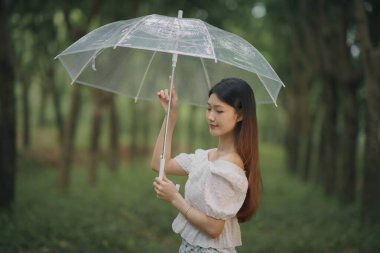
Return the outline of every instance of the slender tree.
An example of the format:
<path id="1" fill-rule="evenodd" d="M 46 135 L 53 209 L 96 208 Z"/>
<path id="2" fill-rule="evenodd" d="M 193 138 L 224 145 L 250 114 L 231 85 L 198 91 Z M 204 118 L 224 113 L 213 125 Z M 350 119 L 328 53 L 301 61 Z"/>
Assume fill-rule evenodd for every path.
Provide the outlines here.
<path id="1" fill-rule="evenodd" d="M 73 155 L 75 135 L 76 135 L 77 123 L 79 113 L 80 97 L 80 88 L 76 84 L 72 90 L 71 97 L 71 101 L 70 105 L 69 114 L 67 117 L 64 128 L 64 136 L 62 152 L 62 164 L 60 172 L 58 187 L 60 191 L 65 191 L 69 185 L 70 179 L 70 171 Z M 68 33 L 69 33 L 72 41 L 76 40 L 83 36 L 87 31 L 92 20 L 98 13 L 100 10 L 101 5 L 101 1 L 97 0 L 92 2 L 85 22 L 83 27 L 78 26 L 74 27 L 69 17 L 70 13 L 70 7 L 67 1 L 62 1 L 62 5 L 64 16 L 64 18 Z"/>
<path id="2" fill-rule="evenodd" d="M 342 116 L 343 127 L 338 155 L 341 162 L 339 168 L 338 180 L 339 186 L 338 197 L 342 203 L 354 203 L 357 186 L 357 155 L 359 124 L 359 102 L 357 94 L 362 78 L 362 68 L 356 64 L 350 52 L 347 35 L 354 29 L 350 25 L 353 19 L 353 4 L 336 4 L 336 19 L 335 23 L 336 31 L 336 41 L 334 51 L 336 56 L 339 60 L 336 67 L 337 80 L 342 92 Z"/>
<path id="3" fill-rule="evenodd" d="M 93 108 L 92 131 L 90 139 L 91 144 L 90 151 L 90 162 L 88 176 L 88 181 L 90 185 L 95 185 L 97 178 L 97 163 L 99 160 L 99 140 L 103 115 L 103 103 L 102 98 L 105 92 L 98 90 L 93 90 L 92 94 L 94 99 Z"/>
<path id="4" fill-rule="evenodd" d="M 368 221 L 380 221 L 380 204 L 379 200 L 380 190 L 380 142 L 379 138 L 380 120 L 380 76 L 379 72 L 380 66 L 380 51 L 379 40 L 373 42 L 370 33 L 370 27 L 365 9 L 363 0 L 355 0 L 356 15 L 358 30 L 358 35 L 360 44 L 362 65 L 364 69 L 364 80 L 366 93 L 367 109 L 365 134 L 366 134 L 363 177 L 362 204 L 363 218 Z M 373 27 L 373 29 L 378 29 L 378 27 Z"/>
<path id="5" fill-rule="evenodd" d="M 102 126 L 102 122 L 105 117 L 107 112 L 109 114 L 110 130 L 110 150 L 110 154 L 109 158 L 110 164 L 109 166 L 111 170 L 115 170 L 117 165 L 118 157 L 118 144 L 117 140 L 118 138 L 117 115 L 116 108 L 114 104 L 114 95 L 108 92 L 103 91 L 96 89 L 92 89 L 93 107 L 93 114 L 92 131 L 90 139 L 91 144 L 90 151 L 90 163 L 88 177 L 88 181 L 90 185 L 95 185 L 97 180 L 97 164 L 99 160 L 99 145 L 101 133 Z"/>
<path id="6" fill-rule="evenodd" d="M 23 136 L 22 134 L 23 138 L 22 144 L 23 142 L 23 147 L 25 150 L 29 149 L 30 143 L 30 139 L 31 133 L 30 135 L 31 130 L 30 123 L 30 101 L 29 97 L 30 89 L 30 83 L 26 76 L 22 76 L 20 80 L 22 89 L 22 116 Z"/>
<path id="7" fill-rule="evenodd" d="M 118 121 L 119 123 L 117 107 L 116 108 L 115 99 L 111 99 L 109 106 L 109 114 L 110 130 L 110 134 L 109 138 L 110 144 L 109 159 L 110 169 L 114 172 L 117 168 L 119 160 L 119 126 Z"/>
<path id="8" fill-rule="evenodd" d="M 12 50 L 10 32 L 8 28 L 9 9 L 5 0 L 0 0 L 0 37 L 2 40 L 2 44 L 0 48 L 0 130 L 0 207 L 9 207 L 14 200 L 15 190 L 14 192 L 15 184 L 16 158 L 16 127 L 14 85 L 14 71 L 11 54 Z"/>

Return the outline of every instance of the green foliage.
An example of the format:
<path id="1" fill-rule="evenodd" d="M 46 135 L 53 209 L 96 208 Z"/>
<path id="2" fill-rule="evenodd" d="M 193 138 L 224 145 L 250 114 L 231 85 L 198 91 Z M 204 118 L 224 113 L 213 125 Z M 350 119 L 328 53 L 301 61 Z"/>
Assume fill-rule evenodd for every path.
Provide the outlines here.
<path id="1" fill-rule="evenodd" d="M 16 200 L 10 213 L 0 213 L 0 252 L 130 252 L 177 252 L 181 239 L 171 231 L 171 223 L 176 214 L 175 210 L 165 203 L 157 200 L 151 184 L 156 175 L 149 170 L 146 158 L 134 164 L 125 164 L 115 173 L 110 172 L 104 164 L 100 165 L 98 186 L 92 188 L 85 183 L 86 171 L 84 167 L 76 167 L 73 172 L 72 183 L 67 194 L 60 194 L 55 191 L 57 172 L 52 168 L 27 160 L 20 161 L 17 184 Z M 359 223 L 358 210 L 355 206 L 339 207 L 335 200 L 325 198 L 320 189 L 301 183 L 296 179 L 289 176 L 285 171 L 283 150 L 279 146 L 261 145 L 261 166 L 264 187 L 260 210 L 254 219 L 242 225 L 243 246 L 238 248 L 238 252 L 311 252 L 355 252 L 366 253 L 379 252 L 380 244 L 377 240 L 380 234 L 380 227 L 370 227 Z M 171 178 L 180 183 L 184 189 L 184 178 Z"/>
<path id="2" fill-rule="evenodd" d="M 379 252 L 380 244 L 377 239 L 380 235 L 380 226 L 369 226 L 360 222 L 360 213 L 357 206 L 340 206 L 336 199 L 324 197 L 323 189 L 311 184 L 302 183 L 296 178 L 290 176 L 284 169 L 282 164 L 283 158 L 283 150 L 275 146 L 264 146 L 261 153 L 263 181 L 264 186 L 260 209 L 254 220 L 242 225 L 243 246 L 241 252 L 306 252 L 310 253 L 317 252 Z M 253 246 L 247 247 L 247 242 Z"/>
<path id="3" fill-rule="evenodd" d="M 2 228 L 0 234 L 0 252 L 19 252 L 23 250 L 27 252 L 165 252 L 167 248 L 171 252 L 178 247 L 178 240 L 171 232 L 170 223 L 176 212 L 157 200 L 152 189 L 153 174 L 144 163 L 140 163 L 140 168 L 123 169 L 113 175 L 102 166 L 99 183 L 96 188 L 89 188 L 85 182 L 85 170 L 76 167 L 73 177 L 72 187 L 66 195 L 61 195 L 55 191 L 56 171 L 48 169 L 42 169 L 37 165 L 25 168 L 19 174 L 17 193 L 19 197 L 14 205 L 12 214 L 1 214 L 0 223 Z"/>
<path id="4" fill-rule="evenodd" d="M 114 0 L 105 2 L 84 0 L 59 2 L 53 1 L 47 2 L 35 0 L 29 2 L 17 1 L 11 4 L 10 23 L 15 54 L 14 54 L 17 71 L 17 92 L 16 97 L 19 110 L 17 114 L 19 133 L 23 130 L 23 99 L 29 95 L 30 99 L 26 107 L 30 109 L 30 121 L 34 122 L 38 117 L 42 118 L 47 113 L 45 122 L 51 125 L 55 124 L 56 111 L 52 103 L 52 99 L 43 97 L 42 90 L 46 90 L 51 97 L 51 85 L 56 87 L 63 118 L 66 121 L 70 108 L 72 86 L 68 85 L 70 81 L 64 69 L 54 57 L 81 35 L 107 23 L 154 13 L 165 15 L 176 16 L 179 9 L 183 9 L 185 18 L 200 18 L 213 25 L 234 33 L 238 34 L 257 47 L 266 57 L 270 56 L 273 49 L 277 47 L 272 36 L 272 30 L 264 25 L 263 19 L 258 20 L 252 17 L 251 12 L 255 2 L 244 0 L 219 0 L 215 2 L 199 1 L 178 1 L 168 0 L 150 1 L 126 1 Z M 266 141 L 278 142 L 282 140 L 284 120 L 284 112 L 276 109 L 275 113 L 262 113 L 258 123 L 262 125 L 261 138 Z M 91 97 L 86 87 L 81 87 L 82 99 L 80 103 L 79 130 L 78 137 L 80 146 L 88 145 L 89 133 L 88 125 L 92 124 L 91 119 L 93 110 Z M 122 133 L 120 140 L 125 140 L 129 145 L 132 134 L 128 132 L 132 118 L 130 116 L 131 106 L 123 102 L 115 101 L 127 107 L 118 107 L 118 112 Z M 155 115 L 162 116 L 161 111 L 151 110 L 155 112 L 152 119 L 158 122 L 158 130 L 161 123 L 161 117 L 157 120 Z M 24 97 L 20 85 L 31 87 Z M 271 110 L 272 105 L 259 107 L 258 109 L 266 112 Z M 197 138 L 205 139 L 208 143 L 209 138 L 197 134 Z M 199 122 L 204 123 L 204 115 L 200 113 Z M 116 100 L 129 100 L 125 97 L 116 96 Z M 138 140 L 145 133 L 140 130 Z M 269 58 L 270 64 L 277 64 Z M 146 124 L 145 120 L 141 119 L 142 125 Z M 155 135 L 150 143 L 154 143 Z M 32 137 L 31 145 L 35 144 Z M 46 111 L 40 108 L 46 106 Z M 128 108 L 128 113 L 122 113 Z M 207 130 L 201 132 L 208 134 Z M 183 119 L 187 120 L 186 114 Z M 32 122 L 31 127 L 35 128 Z M 53 73 L 48 72 L 53 69 Z M 199 127 L 204 127 L 205 123 Z"/>
<path id="5" fill-rule="evenodd" d="M 177 252 L 180 238 L 172 233 L 170 225 L 176 211 L 156 199 L 151 185 L 154 175 L 147 168 L 147 164 L 128 165 L 116 174 L 108 172 L 105 165 L 99 166 L 100 178 L 96 188 L 89 188 L 86 183 L 86 169 L 74 168 L 69 192 L 62 196 L 54 190 L 57 180 L 57 171 L 45 165 L 35 164 L 28 160 L 21 160 L 19 166 L 16 197 L 12 213 L 0 213 L 0 252 Z M 260 1 L 232 0 L 203 1 L 199 0 L 93 1 L 13 1 L 9 23 L 11 28 L 17 79 L 16 95 L 17 101 L 18 143 L 22 142 L 22 95 L 20 83 L 29 83 L 30 111 L 33 128 L 32 132 L 33 148 L 57 149 L 59 144 L 53 129 L 35 128 L 39 106 L 42 102 L 41 87 L 49 87 L 51 80 L 47 80 L 49 69 L 54 68 L 54 81 L 60 93 L 64 115 L 69 109 L 71 87 L 65 71 L 53 58 L 82 34 L 110 22 L 154 13 L 176 17 L 178 9 L 183 9 L 185 18 L 200 18 L 211 24 L 239 35 L 254 45 L 269 61 L 287 86 L 284 95 L 289 94 L 292 87 L 289 68 L 291 56 L 289 46 L 291 39 L 290 26 L 304 24 L 295 11 L 300 1 L 290 1 L 264 0 Z M 277 147 L 265 145 L 261 154 L 264 190 L 261 206 L 256 218 L 242 226 L 243 245 L 238 252 L 380 252 L 379 236 L 380 228 L 366 226 L 359 222 L 359 211 L 357 206 L 339 207 L 335 200 L 325 198 L 320 189 L 312 185 L 305 185 L 285 173 L 283 151 Z M 122 147 L 129 146 L 135 134 L 139 146 L 143 146 L 146 136 L 150 145 L 154 143 L 163 117 L 162 110 L 155 104 L 133 104 L 128 98 L 117 96 L 120 131 L 119 141 Z M 216 140 L 210 140 L 202 109 L 193 112 L 189 107 L 182 107 L 174 138 L 173 150 L 191 150 L 196 147 L 213 147 Z M 263 105 L 258 107 L 260 141 L 276 143 L 283 141 L 287 121 L 283 106 L 276 107 Z M 83 152 L 89 145 L 93 108 L 89 88 L 82 87 L 81 109 L 75 151 Z M 366 1 L 371 25 L 371 32 L 374 42 L 378 40 L 379 5 L 373 1 Z M 310 92 L 310 105 L 313 112 L 319 110 L 322 84 L 318 78 Z M 266 15 L 259 17 L 252 16 L 251 12 L 256 3 L 266 8 Z M 54 125 L 54 111 L 49 103 L 46 110 L 48 127 Z M 101 136 L 101 148 L 108 146 L 108 134 L 103 132 Z M 359 93 L 361 110 L 367 97 L 363 88 Z M 136 119 L 139 132 L 130 131 L 132 123 Z M 133 110 L 146 117 L 133 117 Z M 362 133 L 359 137 L 362 148 L 365 137 Z M 148 133 L 141 129 L 148 124 L 150 128 Z M 320 139 L 320 131 L 315 131 L 315 139 Z M 280 104 L 285 97 L 280 95 Z M 349 43 L 357 43 L 353 34 L 354 39 Z M 364 160 L 359 160 L 361 167 Z"/>

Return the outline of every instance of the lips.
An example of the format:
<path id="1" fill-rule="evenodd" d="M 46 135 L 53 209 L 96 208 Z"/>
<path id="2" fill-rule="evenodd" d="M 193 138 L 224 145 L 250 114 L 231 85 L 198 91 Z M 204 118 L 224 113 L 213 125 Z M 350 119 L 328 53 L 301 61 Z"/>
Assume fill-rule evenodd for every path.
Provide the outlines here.
<path id="1" fill-rule="evenodd" d="M 218 125 L 210 124 L 209 123 L 209 127 L 212 129 L 216 128 L 217 126 Z"/>

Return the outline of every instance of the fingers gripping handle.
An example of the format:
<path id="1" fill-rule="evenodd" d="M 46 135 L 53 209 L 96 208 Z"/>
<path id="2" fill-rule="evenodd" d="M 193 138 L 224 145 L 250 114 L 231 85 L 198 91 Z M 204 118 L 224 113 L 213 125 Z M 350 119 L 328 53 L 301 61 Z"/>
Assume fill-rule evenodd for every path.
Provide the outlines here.
<path id="1" fill-rule="evenodd" d="M 162 180 L 164 175 L 165 160 L 166 159 L 162 158 L 161 157 L 160 162 L 159 175 L 159 179 Z"/>
<path id="2" fill-rule="evenodd" d="M 163 158 L 161 158 L 160 161 L 159 175 L 159 179 L 162 180 L 164 175 L 165 159 Z M 175 185 L 177 191 L 179 191 L 180 187 L 180 185 L 178 184 Z"/>

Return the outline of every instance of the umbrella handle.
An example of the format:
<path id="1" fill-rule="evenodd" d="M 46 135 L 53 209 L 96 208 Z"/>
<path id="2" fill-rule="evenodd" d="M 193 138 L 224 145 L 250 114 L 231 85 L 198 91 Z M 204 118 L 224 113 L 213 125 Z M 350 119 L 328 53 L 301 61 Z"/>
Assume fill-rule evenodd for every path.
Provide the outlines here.
<path id="1" fill-rule="evenodd" d="M 172 59 L 172 71 L 169 94 L 169 99 L 167 112 L 165 130 L 163 145 L 162 154 L 160 161 L 159 175 L 159 179 L 162 180 L 164 175 L 165 160 L 166 146 L 167 132 L 169 120 L 170 111 L 172 99 L 173 80 L 178 56 L 177 54 L 173 54 Z M 178 18 L 182 18 L 183 13 L 180 9 L 178 13 Z M 176 187 L 177 191 L 179 191 L 180 185 L 176 183 Z"/>
<path id="2" fill-rule="evenodd" d="M 167 135 L 169 122 L 170 113 L 172 98 L 173 83 L 176 65 L 178 57 L 178 55 L 177 54 L 173 54 L 172 59 L 172 72 L 170 82 L 169 99 L 168 103 L 165 128 L 162 152 L 160 163 L 159 175 L 159 179 L 162 180 L 164 173 L 165 158 L 166 150 Z M 178 13 L 178 18 L 182 18 L 182 11 L 181 9 Z"/>
<path id="3" fill-rule="evenodd" d="M 159 179 L 162 180 L 164 175 L 164 173 L 165 159 L 163 158 L 161 158 L 160 161 L 159 175 Z M 180 184 L 176 184 L 175 186 L 177 191 L 179 191 L 180 187 Z"/>
<path id="4" fill-rule="evenodd" d="M 164 172 L 165 159 L 166 149 L 166 145 L 167 139 L 168 129 L 170 114 L 171 104 L 172 100 L 173 82 L 175 71 L 175 65 L 173 65 L 172 68 L 172 72 L 170 84 L 169 97 L 168 105 L 167 109 L 166 118 L 165 128 L 163 144 L 161 157 L 160 164 L 159 176 L 161 180 L 162 180 Z"/>
<path id="5" fill-rule="evenodd" d="M 161 157 L 160 161 L 159 174 L 159 179 L 162 180 L 164 175 L 165 159 L 166 158 Z"/>

